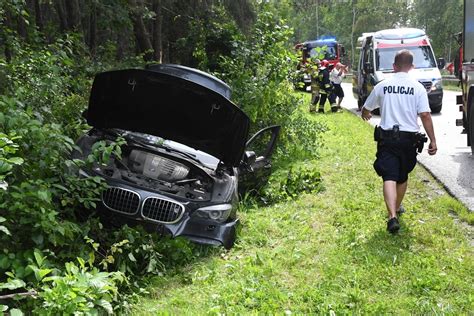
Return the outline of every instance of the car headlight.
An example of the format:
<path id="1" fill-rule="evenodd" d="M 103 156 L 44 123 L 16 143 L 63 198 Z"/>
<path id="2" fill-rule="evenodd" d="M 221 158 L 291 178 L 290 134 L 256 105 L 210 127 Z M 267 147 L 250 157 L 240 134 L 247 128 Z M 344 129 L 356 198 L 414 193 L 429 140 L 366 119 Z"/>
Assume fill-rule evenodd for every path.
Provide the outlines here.
<path id="1" fill-rule="evenodd" d="M 232 205 L 230 204 L 217 204 L 219 205 L 215 205 L 203 207 L 196 210 L 193 215 L 194 215 L 201 218 L 210 219 L 219 222 L 223 222 L 227 220 L 229 216 L 232 209 Z"/>
<path id="2" fill-rule="evenodd" d="M 432 88 L 430 89 L 433 90 L 431 91 L 438 90 L 442 89 L 442 80 L 434 80 L 432 84 Z"/>

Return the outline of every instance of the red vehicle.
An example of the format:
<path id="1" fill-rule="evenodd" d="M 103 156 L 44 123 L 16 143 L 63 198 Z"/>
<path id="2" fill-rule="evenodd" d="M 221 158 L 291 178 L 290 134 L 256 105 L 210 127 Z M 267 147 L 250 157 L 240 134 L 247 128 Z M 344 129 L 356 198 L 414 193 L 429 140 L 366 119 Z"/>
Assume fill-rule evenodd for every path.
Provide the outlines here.
<path id="1" fill-rule="evenodd" d="M 321 47 L 326 47 L 324 54 L 324 59 L 328 60 L 330 65 L 334 65 L 341 61 L 341 59 L 345 54 L 345 50 L 343 45 L 339 44 L 335 38 L 324 38 L 319 40 L 311 41 L 307 41 L 296 45 L 294 49 L 301 50 L 303 63 L 306 63 L 307 59 L 319 55 L 319 54 L 316 48 Z"/>
<path id="2" fill-rule="evenodd" d="M 463 113 L 462 119 L 457 120 L 456 123 L 459 127 L 462 125 L 467 133 L 467 145 L 470 146 L 474 155 L 474 26 L 474 0 L 464 0 L 464 30 L 462 38 L 462 46 L 460 52 L 460 59 L 462 63 L 462 67 L 460 75 L 461 79 L 462 95 L 457 96 L 457 103 L 460 104 L 460 109 Z"/>
<path id="3" fill-rule="evenodd" d="M 305 42 L 296 44 L 295 48 L 301 56 L 301 63 L 306 64 L 309 58 L 315 57 L 315 55 L 317 59 L 320 54 L 319 48 L 325 47 L 324 51 L 320 51 L 324 53 L 324 58 L 328 61 L 330 66 L 335 66 L 339 62 L 341 62 L 341 58 L 345 55 L 345 49 L 343 45 L 339 44 L 335 38 L 324 37 L 318 40 L 312 41 L 305 41 Z M 303 79 L 305 86 L 305 90 L 310 89 L 311 80 L 307 74 Z"/>

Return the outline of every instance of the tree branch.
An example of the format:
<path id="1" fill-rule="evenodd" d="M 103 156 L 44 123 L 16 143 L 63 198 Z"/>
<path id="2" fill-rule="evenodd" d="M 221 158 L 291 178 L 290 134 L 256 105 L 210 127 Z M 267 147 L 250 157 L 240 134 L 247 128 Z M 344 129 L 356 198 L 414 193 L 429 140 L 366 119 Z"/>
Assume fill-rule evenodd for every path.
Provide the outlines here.
<path id="1" fill-rule="evenodd" d="M 34 290 L 30 290 L 32 291 L 18 293 L 14 293 L 5 295 L 0 295 L 0 301 L 3 300 L 7 299 L 11 299 L 19 296 L 22 297 L 36 297 L 38 293 Z"/>

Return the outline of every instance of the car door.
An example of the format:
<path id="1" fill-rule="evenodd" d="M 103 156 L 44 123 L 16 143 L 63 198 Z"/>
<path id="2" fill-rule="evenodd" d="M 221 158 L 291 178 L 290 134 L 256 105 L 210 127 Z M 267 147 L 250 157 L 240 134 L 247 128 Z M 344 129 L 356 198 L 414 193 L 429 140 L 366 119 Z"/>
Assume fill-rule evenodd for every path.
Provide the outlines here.
<path id="1" fill-rule="evenodd" d="M 273 153 L 281 127 L 276 125 L 274 126 L 270 126 L 259 131 L 247 141 L 244 157 L 239 168 L 239 192 L 242 194 L 247 191 L 252 190 L 256 190 L 266 183 L 271 173 L 271 157 Z"/>

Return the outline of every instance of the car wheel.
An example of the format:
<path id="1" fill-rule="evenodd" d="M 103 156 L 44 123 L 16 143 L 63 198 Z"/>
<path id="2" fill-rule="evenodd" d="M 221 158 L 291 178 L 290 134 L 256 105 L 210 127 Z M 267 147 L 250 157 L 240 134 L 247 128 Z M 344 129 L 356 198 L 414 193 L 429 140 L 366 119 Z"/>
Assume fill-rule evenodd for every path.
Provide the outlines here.
<path id="1" fill-rule="evenodd" d="M 360 95 L 358 95 L 358 101 L 357 99 L 358 105 L 359 110 L 361 110 L 364 105 L 365 102 L 367 98 Z"/>
<path id="2" fill-rule="evenodd" d="M 362 99 L 361 101 L 360 96 L 357 101 L 358 109 L 361 110 L 363 106 Z"/>
<path id="3" fill-rule="evenodd" d="M 474 98 L 471 98 L 471 101 L 469 105 L 468 122 L 468 144 L 470 144 L 471 148 L 472 154 L 474 154 L 474 142 L 473 144 L 474 138 L 474 121 L 473 123 L 474 115 Z"/>
<path id="4" fill-rule="evenodd" d="M 440 105 L 433 106 L 431 109 L 431 112 L 435 114 L 441 112 L 442 106 L 442 104 L 438 104 Z"/>

